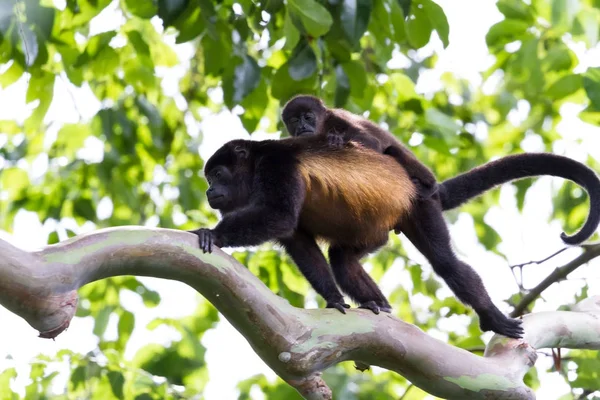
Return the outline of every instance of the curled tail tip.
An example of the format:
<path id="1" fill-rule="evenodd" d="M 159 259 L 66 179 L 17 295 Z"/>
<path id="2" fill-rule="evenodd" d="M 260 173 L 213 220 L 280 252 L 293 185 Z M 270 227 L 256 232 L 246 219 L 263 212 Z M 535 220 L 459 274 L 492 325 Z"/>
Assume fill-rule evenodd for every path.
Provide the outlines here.
<path id="1" fill-rule="evenodd" d="M 584 241 L 590 236 L 588 235 L 582 234 L 581 230 L 575 234 L 570 236 L 563 232 L 560 235 L 561 238 L 566 245 L 576 245 L 580 244 Z"/>

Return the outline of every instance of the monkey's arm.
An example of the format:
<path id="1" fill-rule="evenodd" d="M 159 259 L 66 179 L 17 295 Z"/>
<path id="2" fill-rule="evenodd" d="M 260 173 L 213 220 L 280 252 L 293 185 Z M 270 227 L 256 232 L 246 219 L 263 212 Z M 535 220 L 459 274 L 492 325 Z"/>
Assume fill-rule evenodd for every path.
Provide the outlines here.
<path id="1" fill-rule="evenodd" d="M 438 189 L 435 175 L 407 149 L 400 144 L 394 144 L 384 149 L 383 154 L 389 155 L 405 168 L 409 176 L 419 187 L 418 193 L 421 198 L 424 199 L 431 197 Z"/>
<path id="2" fill-rule="evenodd" d="M 267 241 L 291 236 L 296 227 L 300 211 L 304 198 L 304 189 L 303 184 L 291 162 L 286 162 L 277 156 L 277 160 L 263 159 L 256 168 L 253 182 L 254 193 L 248 205 L 234 212 L 225 214 L 220 222 L 212 229 L 206 229 L 202 228 L 191 232 L 199 236 L 200 247 L 206 252 L 211 252 L 213 244 L 219 247 L 230 247 L 258 245 Z"/>

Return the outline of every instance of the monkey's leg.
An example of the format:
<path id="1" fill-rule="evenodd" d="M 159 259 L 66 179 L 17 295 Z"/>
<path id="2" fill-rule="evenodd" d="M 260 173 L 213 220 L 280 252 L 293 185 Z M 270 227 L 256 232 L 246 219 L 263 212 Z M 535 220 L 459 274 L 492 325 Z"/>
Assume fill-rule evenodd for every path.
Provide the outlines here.
<path id="1" fill-rule="evenodd" d="M 511 319 L 504 315 L 493 303 L 489 296 L 479 275 L 467 264 L 457 259 L 451 247 L 449 232 L 443 217 L 439 203 L 432 200 L 415 202 L 415 208 L 411 216 L 401 223 L 402 231 L 421 253 L 428 259 L 436 273 L 443 278 L 459 300 L 472 307 L 477 313 L 480 319 L 480 328 L 484 331 L 490 330 L 511 338 L 520 338 L 523 333 L 520 320 Z"/>
<path id="2" fill-rule="evenodd" d="M 399 145 L 397 146 L 390 146 L 384 149 L 383 153 L 392 157 L 401 165 L 405 168 L 409 176 L 417 186 L 419 195 L 421 199 L 428 199 L 438 190 L 438 186 L 435 175 L 424 165 L 407 149 Z"/>
<path id="3" fill-rule="evenodd" d="M 311 285 L 327 302 L 327 308 L 337 308 L 340 312 L 345 313 L 345 308 L 351 308 L 344 301 L 343 297 L 336 285 L 328 265 L 327 261 L 318 246 L 313 237 L 301 231 L 296 231 L 292 237 L 279 240 L 295 263 Z"/>
<path id="4" fill-rule="evenodd" d="M 378 315 L 380 310 L 386 312 L 391 312 L 391 306 L 376 284 L 363 268 L 359 260 L 371 249 L 359 250 L 348 247 L 336 245 L 332 245 L 329 249 L 329 256 L 332 269 L 337 282 L 345 293 L 355 301 L 360 304 L 359 308 L 366 308 Z"/>

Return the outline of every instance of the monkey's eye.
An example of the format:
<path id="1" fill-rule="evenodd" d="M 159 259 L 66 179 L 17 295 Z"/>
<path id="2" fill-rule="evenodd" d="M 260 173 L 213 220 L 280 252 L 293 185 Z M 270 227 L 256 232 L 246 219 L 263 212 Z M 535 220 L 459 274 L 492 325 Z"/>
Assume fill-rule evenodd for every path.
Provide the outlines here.
<path id="1" fill-rule="evenodd" d="M 220 179 L 222 175 L 221 171 L 217 171 L 215 174 L 215 178 L 218 179 Z"/>
<path id="2" fill-rule="evenodd" d="M 305 117 L 306 119 L 310 121 L 314 119 L 314 114 L 312 113 L 307 113 Z"/>
<path id="3" fill-rule="evenodd" d="M 298 118 L 294 118 L 296 117 L 290 119 L 290 123 L 294 124 L 298 123 Z"/>

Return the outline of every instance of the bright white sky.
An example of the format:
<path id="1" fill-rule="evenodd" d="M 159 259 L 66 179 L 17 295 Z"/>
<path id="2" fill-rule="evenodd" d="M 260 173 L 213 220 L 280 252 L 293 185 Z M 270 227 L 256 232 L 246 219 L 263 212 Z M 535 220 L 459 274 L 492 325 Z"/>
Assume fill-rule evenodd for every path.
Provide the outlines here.
<path id="1" fill-rule="evenodd" d="M 439 76 L 447 70 L 468 79 L 475 85 L 481 85 L 480 73 L 493 62 L 485 44 L 485 35 L 491 25 L 503 18 L 492 0 L 461 0 L 458 8 L 456 0 L 436 0 L 443 8 L 450 22 L 450 47 L 443 49 L 437 37 L 421 53 L 439 53 L 439 61 L 435 69 L 421 76 L 416 89 L 422 94 L 440 86 Z M 523 215 L 517 211 L 514 190 L 509 187 L 502 188 L 499 206 L 491 208 L 485 220 L 498 231 L 503 241 L 499 248 L 508 255 L 510 264 L 541 259 L 563 247 L 559 237 L 562 227 L 560 223 L 548 223 L 551 207 L 552 192 L 562 181 L 546 177 L 537 180 L 527 196 Z M 19 377 L 14 389 L 23 395 L 23 386 L 28 383 L 29 363 L 39 353 L 51 355 L 63 347 L 82 353 L 96 349 L 97 341 L 92 333 L 93 322 L 91 318 L 75 319 L 69 329 L 54 341 L 39 339 L 35 331 L 22 319 L 1 308 L 0 310 L 0 371 L 10 366 L 18 368 Z M 210 373 L 210 381 L 204 394 L 207 400 L 236 399 L 235 385 L 240 380 L 262 372 L 272 379 L 276 376 L 255 354 L 245 340 L 227 321 L 223 320 L 216 329 L 208 332 L 202 342 L 208 349 L 206 356 Z M 150 343 L 166 344 L 178 337 L 178 333 L 168 328 L 160 328 L 150 332 L 144 328 L 155 317 L 181 317 L 193 312 L 199 295 L 192 289 L 178 282 L 148 278 L 140 279 L 160 293 L 163 299 L 159 307 L 147 310 L 136 295 L 122 293 L 122 303 L 131 310 L 135 310 L 136 327 L 126 352 L 130 359 L 141 346 Z M 518 290 L 505 260 L 485 250 L 478 242 L 469 215 L 461 214 L 459 220 L 450 227 L 456 248 L 462 258 L 469 261 L 481 275 L 495 303 L 505 311 L 509 308 L 500 302 Z M 564 138 L 555 143 L 553 152 L 584 161 L 589 151 L 596 160 L 600 160 L 600 129 L 581 122 L 576 116 L 580 106 L 567 104 L 561 110 L 564 118 L 559 130 Z M 100 105 L 87 88 L 70 88 L 77 98 L 77 110 L 63 80 L 57 80 L 53 103 L 45 120 L 55 122 L 48 132 L 55 133 L 64 122 L 77 122 L 79 112 L 86 121 L 93 116 Z M 225 110 L 217 115 L 209 115 L 199 124 L 188 124 L 191 133 L 203 131 L 205 139 L 199 153 L 206 158 L 229 139 L 248 136 L 237 118 Z M 554 285 L 543 294 L 548 303 L 539 305 L 536 310 L 555 310 L 560 304 L 570 303 L 586 277 L 590 284 L 590 295 L 600 293 L 599 260 L 576 271 L 569 281 Z M 54 223 L 40 224 L 36 214 L 23 211 L 18 213 L 11 234 L 0 231 L 0 237 L 24 249 L 34 249 L 45 245 L 47 236 L 55 227 Z M 26 80 L 22 79 L 5 90 L 0 89 L 0 119 L 15 119 L 22 122 L 30 113 L 35 104 L 25 105 Z M 533 287 L 552 270 L 579 254 L 577 249 L 561 254 L 545 264 L 526 268 L 524 272 L 526 286 Z M 191 45 L 175 45 L 182 64 L 169 71 L 164 86 L 166 92 L 178 99 L 177 82 L 189 64 Z M 554 374 L 540 372 L 541 388 L 536 392 L 539 399 L 556 399 L 568 392 L 568 387 Z M 90 34 L 113 29 L 123 21 L 114 15 L 116 8 L 114 4 L 92 21 Z M 409 289 L 411 280 L 400 264 L 394 266 L 383 280 L 382 288 L 387 295 L 399 281 Z M 579 71 L 600 64 L 599 48 L 586 52 L 583 44 L 574 44 L 572 48 L 580 58 Z M 468 317 L 455 316 L 438 322 L 440 328 L 465 333 L 464 323 Z M 422 263 L 425 270 L 431 268 L 409 242 L 404 241 L 412 258 Z M 529 152 L 543 150 L 538 140 L 525 140 L 522 147 Z M 80 227 L 67 221 L 62 225 L 79 233 L 95 229 L 93 223 Z M 42 157 L 29 167 L 38 176 L 46 169 L 46 160 Z M 522 120 L 529 111 L 525 105 L 509 116 L 515 122 Z M 536 365 L 543 371 L 552 363 L 547 357 L 541 357 Z M 116 336 L 116 320 L 112 320 L 108 330 L 109 336 Z M 421 298 L 412 303 L 425 309 L 429 303 Z M 432 335 L 444 340 L 443 331 L 432 331 Z M 65 0 L 55 0 L 56 4 L 62 7 Z M 395 60 L 390 65 L 402 65 L 401 60 Z M 4 141 L 0 133 L 0 147 Z M 175 43 L 172 35 L 169 43 Z M 491 334 L 484 335 L 487 341 Z M 452 295 L 446 288 L 445 294 Z"/>

